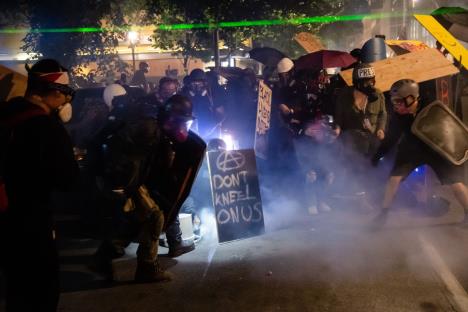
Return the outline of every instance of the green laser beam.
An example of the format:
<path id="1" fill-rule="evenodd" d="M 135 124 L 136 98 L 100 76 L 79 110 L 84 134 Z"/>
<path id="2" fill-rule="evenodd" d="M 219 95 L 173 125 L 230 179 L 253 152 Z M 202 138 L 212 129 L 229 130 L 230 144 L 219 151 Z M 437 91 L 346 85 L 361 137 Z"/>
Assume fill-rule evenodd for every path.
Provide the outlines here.
<path id="1" fill-rule="evenodd" d="M 155 30 L 167 31 L 176 30 L 207 29 L 223 28 L 244 27 L 278 26 L 285 25 L 298 25 L 316 23 L 327 23 L 352 21 L 356 21 L 364 19 L 372 20 L 377 19 L 382 19 L 396 17 L 400 17 L 404 15 L 402 12 L 393 12 L 389 13 L 366 14 L 350 15 L 319 16 L 284 19 L 261 20 L 243 21 L 236 21 L 201 23 L 196 23 L 190 24 L 186 23 L 172 24 L 163 24 L 155 25 Z M 75 28 L 50 28 L 40 29 L 18 28 L 8 28 L 0 29 L 0 34 L 36 33 L 87 33 L 106 32 L 107 28 L 85 27 L 79 27 Z M 466 13 L 465 9 L 461 8 L 447 8 L 437 10 L 433 15 L 451 14 L 462 13 Z M 116 28 L 122 31 L 128 31 L 132 29 L 128 27 Z M 432 14 L 427 12 L 418 12 L 418 14 Z"/>

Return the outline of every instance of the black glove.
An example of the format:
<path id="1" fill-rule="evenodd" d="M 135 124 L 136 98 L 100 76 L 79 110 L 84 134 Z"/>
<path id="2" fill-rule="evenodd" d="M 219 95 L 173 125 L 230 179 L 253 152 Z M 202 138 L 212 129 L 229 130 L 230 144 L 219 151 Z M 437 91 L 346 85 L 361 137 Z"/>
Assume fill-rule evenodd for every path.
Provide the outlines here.
<path id="1" fill-rule="evenodd" d="M 377 155 L 374 155 L 371 159 L 371 164 L 373 167 L 377 167 L 379 163 L 381 156 L 376 154 Z"/>

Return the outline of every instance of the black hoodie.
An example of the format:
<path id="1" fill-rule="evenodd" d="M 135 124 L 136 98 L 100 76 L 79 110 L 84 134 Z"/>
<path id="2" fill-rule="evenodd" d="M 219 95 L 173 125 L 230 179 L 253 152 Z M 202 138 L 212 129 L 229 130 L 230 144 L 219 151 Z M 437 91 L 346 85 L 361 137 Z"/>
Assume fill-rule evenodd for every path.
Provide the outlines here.
<path id="1" fill-rule="evenodd" d="M 9 213 L 24 215 L 40 215 L 45 216 L 50 214 L 50 195 L 53 190 L 68 190 L 78 178 L 79 170 L 75 161 L 71 141 L 65 129 L 58 119 L 46 113 L 37 112 L 43 109 L 29 102 L 24 97 L 17 97 L 2 105 L 0 109 L 0 126 L 5 130 L 10 131 L 9 140 L 2 143 L 2 149 L 6 149 L 6 159 L 4 165 L 4 177 L 9 203 Z M 29 118 L 20 118 L 26 114 Z M 32 114 L 31 111 L 37 111 Z"/>

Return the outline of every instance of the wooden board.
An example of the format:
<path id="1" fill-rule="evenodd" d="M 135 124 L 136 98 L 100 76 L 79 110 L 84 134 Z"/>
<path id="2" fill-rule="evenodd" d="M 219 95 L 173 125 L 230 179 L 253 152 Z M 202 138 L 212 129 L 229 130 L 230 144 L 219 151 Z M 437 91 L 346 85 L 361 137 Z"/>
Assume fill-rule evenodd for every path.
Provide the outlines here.
<path id="1" fill-rule="evenodd" d="M 294 38 L 306 51 L 306 52 L 310 53 L 322 50 L 326 49 L 325 48 L 318 37 L 306 32 L 302 32 L 297 34 L 296 34 Z"/>
<path id="2" fill-rule="evenodd" d="M 385 40 L 385 43 L 396 53 L 394 54 L 400 55 L 412 52 L 414 52 L 422 50 L 429 49 L 429 47 L 424 43 L 420 41 L 414 40 Z"/>
<path id="3" fill-rule="evenodd" d="M 4 66 L 0 65 L 0 102 L 5 101 L 17 96 L 23 96 L 26 90 L 27 82 L 27 77 L 12 70 Z"/>
<path id="4" fill-rule="evenodd" d="M 413 52 L 372 63 L 375 69 L 376 75 L 376 87 L 382 91 L 388 91 L 393 83 L 401 79 L 414 79 L 417 83 L 456 74 L 460 71 L 437 50 L 432 48 L 420 51 Z M 350 87 L 352 84 L 352 69 L 339 73 Z"/>
<path id="5" fill-rule="evenodd" d="M 461 61 L 462 65 L 468 70 L 468 50 L 449 32 L 433 17 L 429 15 L 414 15 L 417 20 L 421 23 L 423 27 L 427 29 L 451 54 L 456 60 Z"/>

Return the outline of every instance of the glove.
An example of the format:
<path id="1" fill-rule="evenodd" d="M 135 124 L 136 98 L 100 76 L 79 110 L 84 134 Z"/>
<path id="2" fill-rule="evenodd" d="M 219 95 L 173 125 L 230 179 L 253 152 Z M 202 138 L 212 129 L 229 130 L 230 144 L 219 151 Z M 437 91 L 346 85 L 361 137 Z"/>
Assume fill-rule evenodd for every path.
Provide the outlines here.
<path id="1" fill-rule="evenodd" d="M 379 163 L 381 157 L 379 156 L 381 155 L 376 155 L 378 154 L 374 155 L 371 159 L 371 164 L 373 167 L 377 167 Z"/>

